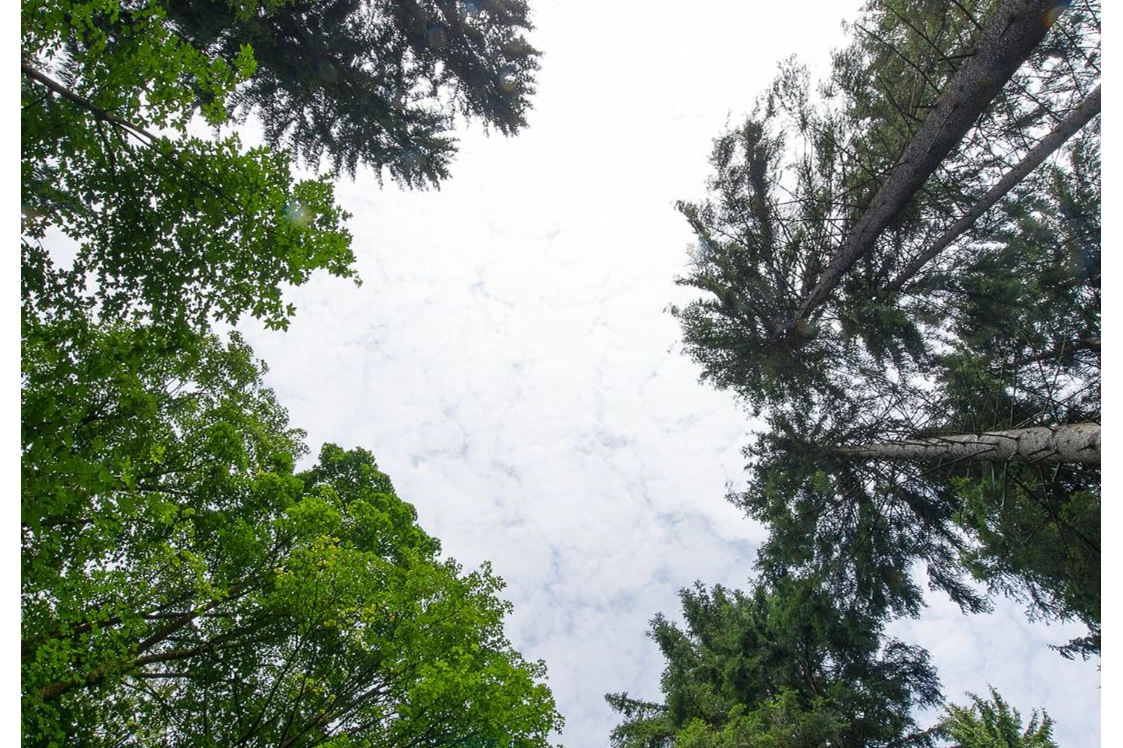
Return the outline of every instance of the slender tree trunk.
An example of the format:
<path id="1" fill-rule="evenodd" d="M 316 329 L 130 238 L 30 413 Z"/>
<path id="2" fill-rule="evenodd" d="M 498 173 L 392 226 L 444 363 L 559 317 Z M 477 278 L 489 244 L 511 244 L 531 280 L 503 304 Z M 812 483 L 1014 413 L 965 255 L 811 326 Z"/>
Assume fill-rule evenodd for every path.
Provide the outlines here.
<path id="1" fill-rule="evenodd" d="M 842 246 L 791 317 L 773 333 L 773 342 L 780 342 L 791 336 L 797 324 L 825 302 L 854 263 L 871 250 L 882 232 L 971 128 L 982 113 L 1045 35 L 1049 26 L 1049 14 L 1057 4 L 1055 0 L 1005 0 L 996 10 L 981 31 L 972 55 L 950 79 L 926 119 Z"/>
<path id="2" fill-rule="evenodd" d="M 1101 89 L 1098 85 L 1081 105 L 1071 112 L 1014 167 L 959 219 L 953 224 L 927 249 L 911 261 L 878 295 L 884 298 L 890 297 L 901 289 L 926 264 L 973 226 L 976 221 L 1047 158 L 1101 111 Z"/>
<path id="3" fill-rule="evenodd" d="M 154 134 L 97 106 L 91 101 L 79 95 L 67 87 L 26 63 L 21 63 L 21 70 L 24 75 L 42 85 L 52 92 L 78 105 L 93 114 L 97 119 L 108 122 L 146 140 L 151 145 L 159 139 Z"/>
<path id="4" fill-rule="evenodd" d="M 983 460 L 993 462 L 1017 461 L 1040 464 L 1072 463 L 1094 465 L 1100 465 L 1100 442 L 1101 426 L 1097 423 L 1080 423 L 1071 425 L 1041 426 L 973 434 L 965 434 L 868 444 L 839 448 L 838 453 L 869 459 L 886 460 Z"/>

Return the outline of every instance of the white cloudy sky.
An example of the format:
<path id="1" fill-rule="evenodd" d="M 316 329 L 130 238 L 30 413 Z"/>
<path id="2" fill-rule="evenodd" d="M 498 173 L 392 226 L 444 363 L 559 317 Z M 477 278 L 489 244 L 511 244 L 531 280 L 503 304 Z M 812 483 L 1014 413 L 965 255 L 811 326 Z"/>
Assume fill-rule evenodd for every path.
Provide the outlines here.
<path id="1" fill-rule="evenodd" d="M 697 580 L 744 588 L 762 531 L 723 500 L 726 484 L 743 482 L 741 450 L 750 424 L 731 398 L 697 383 L 697 369 L 678 351 L 678 329 L 664 307 L 688 297 L 671 282 L 684 268 L 691 235 L 671 203 L 701 196 L 711 139 L 728 123 L 736 123 L 788 55 L 822 66 L 831 47 L 842 44 L 840 20 L 854 17 L 858 2 L 742 3 L 712 0 L 658 7 L 651 2 L 531 0 L 537 29 L 531 41 L 545 52 L 529 128 L 516 139 L 484 138 L 477 127 L 464 130 L 453 177 L 440 192 L 410 193 L 378 185 L 369 171 L 339 185 L 340 200 L 350 212 L 363 287 L 320 277 L 292 294 L 299 316 L 284 335 L 244 325 L 249 340 L 272 368 L 268 378 L 315 450 L 324 441 L 369 448 L 448 553 L 470 567 L 490 559 L 516 609 L 507 633 L 527 658 L 546 660 L 553 692 L 568 722 L 561 740 L 571 748 L 604 747 L 615 720 L 602 695 L 616 690 L 657 699 L 662 660 L 644 631 L 655 612 L 678 614 L 677 590 Z M 967 619 L 944 599 L 935 599 L 924 620 L 895 623 L 891 631 L 932 651 L 950 699 L 994 685 L 1024 713 L 1044 705 L 1055 718 L 1060 745 L 1092 747 L 1100 744 L 1098 663 L 1067 662 L 1045 647 L 1068 639 L 1077 629 L 1027 624 L 1017 605 L 1000 605 L 996 614 Z"/>

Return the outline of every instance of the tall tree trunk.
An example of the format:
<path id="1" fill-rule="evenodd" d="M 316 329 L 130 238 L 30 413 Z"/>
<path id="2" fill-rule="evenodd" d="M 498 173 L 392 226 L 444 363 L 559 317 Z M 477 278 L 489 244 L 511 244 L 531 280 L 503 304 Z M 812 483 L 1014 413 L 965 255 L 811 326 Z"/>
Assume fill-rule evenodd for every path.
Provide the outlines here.
<path id="1" fill-rule="evenodd" d="M 966 134 L 1005 84 L 1044 37 L 1049 27 L 1050 13 L 1057 5 L 1056 0 L 1005 0 L 996 10 L 981 31 L 972 55 L 947 83 L 924 122 L 854 228 L 830 263 L 797 308 L 795 314 L 773 333 L 773 342 L 779 342 L 790 337 L 800 321 L 826 301 L 856 261 L 871 250 L 880 234 Z"/>
<path id="2" fill-rule="evenodd" d="M 840 448 L 835 452 L 862 458 L 882 460 L 982 460 L 994 462 L 1018 461 L 1039 464 L 1072 463 L 1094 465 L 1100 465 L 1100 442 L 1101 426 L 1097 423 L 1080 423 L 1068 425 L 1042 426 L 974 434 L 964 434 L 867 444 Z"/>
<path id="3" fill-rule="evenodd" d="M 1101 89 L 1098 85 L 1082 104 L 1071 112 L 1014 167 L 959 219 L 953 224 L 928 248 L 911 261 L 878 295 L 887 299 L 897 292 L 925 265 L 971 227 L 988 209 L 994 205 L 1039 165 L 1101 111 Z"/>

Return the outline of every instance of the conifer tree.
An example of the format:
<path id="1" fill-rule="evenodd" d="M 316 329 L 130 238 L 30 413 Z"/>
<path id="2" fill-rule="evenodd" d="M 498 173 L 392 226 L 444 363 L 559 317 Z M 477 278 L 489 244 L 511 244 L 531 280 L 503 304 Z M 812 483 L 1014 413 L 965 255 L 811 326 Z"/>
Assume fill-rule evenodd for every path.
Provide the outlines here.
<path id="1" fill-rule="evenodd" d="M 219 59 L 234 60 L 246 44 L 254 51 L 255 74 L 234 92 L 231 103 L 234 112 L 256 115 L 262 122 L 267 140 L 316 165 L 323 155 L 332 169 L 353 174 L 361 163 L 412 187 L 435 185 L 449 176 L 448 167 L 456 148 L 451 134 L 458 115 L 510 136 L 525 126 L 539 53 L 525 39 L 531 28 L 526 0 L 299 0 L 282 3 L 265 2 L 251 12 L 224 0 L 161 0 L 170 22 L 193 46 Z"/>
<path id="2" fill-rule="evenodd" d="M 1039 714 L 1035 711 L 1031 714 L 1029 722 L 1023 727 L 1021 715 L 1005 701 L 992 686 L 990 699 L 983 699 L 973 694 L 968 694 L 972 704 L 968 707 L 949 705 L 939 727 L 941 734 L 961 748 L 1058 748 L 1052 736 L 1052 719 L 1043 711 Z"/>
<path id="3" fill-rule="evenodd" d="M 652 621 L 650 633 L 667 661 L 661 683 L 662 703 L 635 700 L 624 694 L 610 694 L 605 698 L 624 719 L 612 733 L 613 748 L 664 748 L 671 745 L 695 748 L 730 748 L 747 745 L 806 748 L 835 744 L 860 748 L 930 745 L 930 736 L 917 728 L 911 709 L 940 703 L 938 683 L 924 650 L 882 637 L 879 620 L 866 618 L 840 606 L 813 578 L 777 577 L 770 582 L 758 581 L 748 594 L 716 586 L 710 591 L 700 584 L 681 592 L 685 630 L 658 614 Z"/>
<path id="4" fill-rule="evenodd" d="M 735 392 L 766 421 L 750 448 L 750 488 L 729 498 L 771 529 L 760 559 L 766 574 L 811 573 L 867 615 L 918 613 L 923 597 L 910 572 L 916 559 L 926 563 L 930 583 L 970 610 L 985 609 L 988 600 L 968 580 L 1030 602 L 1031 614 L 1081 620 L 1090 633 L 1060 649 L 1067 654 L 1096 652 L 1099 639 L 1099 464 L 988 463 L 945 456 L 912 463 L 881 459 L 860 447 L 1027 428 L 1060 432 L 1099 421 L 1099 236 L 1098 7 L 1088 2 L 1062 14 L 1010 84 L 934 170 L 932 178 L 896 214 L 809 316 L 800 311 L 869 213 L 870 205 L 957 75 L 977 38 L 965 10 L 1002 18 L 989 4 L 914 4 L 870 3 L 853 46 L 836 56 L 834 77 L 816 93 L 798 66 L 786 66 L 745 125 L 715 140 L 708 199 L 679 206 L 699 238 L 689 273 L 678 282 L 699 289 L 703 298 L 672 311 L 682 324 L 686 350 L 702 367 L 703 378 Z M 784 341 L 772 333 L 789 325 Z M 1070 56 L 1064 67 L 1048 61 Z"/>

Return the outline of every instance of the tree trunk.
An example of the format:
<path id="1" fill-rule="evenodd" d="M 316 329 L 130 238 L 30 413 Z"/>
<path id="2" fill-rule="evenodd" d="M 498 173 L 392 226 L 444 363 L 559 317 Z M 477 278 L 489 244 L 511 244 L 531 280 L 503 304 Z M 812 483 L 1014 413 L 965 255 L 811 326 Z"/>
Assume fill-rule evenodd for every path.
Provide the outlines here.
<path id="1" fill-rule="evenodd" d="M 901 289 L 920 269 L 971 227 L 987 210 L 995 204 L 1039 165 L 1101 111 L 1101 89 L 1098 85 L 1082 104 L 1072 111 L 1015 166 L 957 221 L 953 224 L 927 249 L 911 261 L 878 295 L 887 299 Z"/>
<path id="2" fill-rule="evenodd" d="M 773 333 L 774 343 L 790 338 L 798 323 L 826 301 L 856 261 L 871 250 L 880 234 L 972 127 L 977 119 L 1046 34 L 1049 26 L 1049 15 L 1056 5 L 1055 0 L 1005 0 L 996 10 L 981 31 L 972 55 L 948 82 L 922 125 L 854 228 L 818 280 L 797 308 L 795 314 Z"/>
<path id="3" fill-rule="evenodd" d="M 869 459 L 886 460 L 982 460 L 994 462 L 1018 461 L 1039 464 L 1072 463 L 1094 465 L 1100 465 L 1100 442 L 1101 426 L 1097 423 L 1080 423 L 1070 425 L 1042 426 L 974 434 L 965 434 L 868 444 L 837 449 L 836 453 Z"/>

